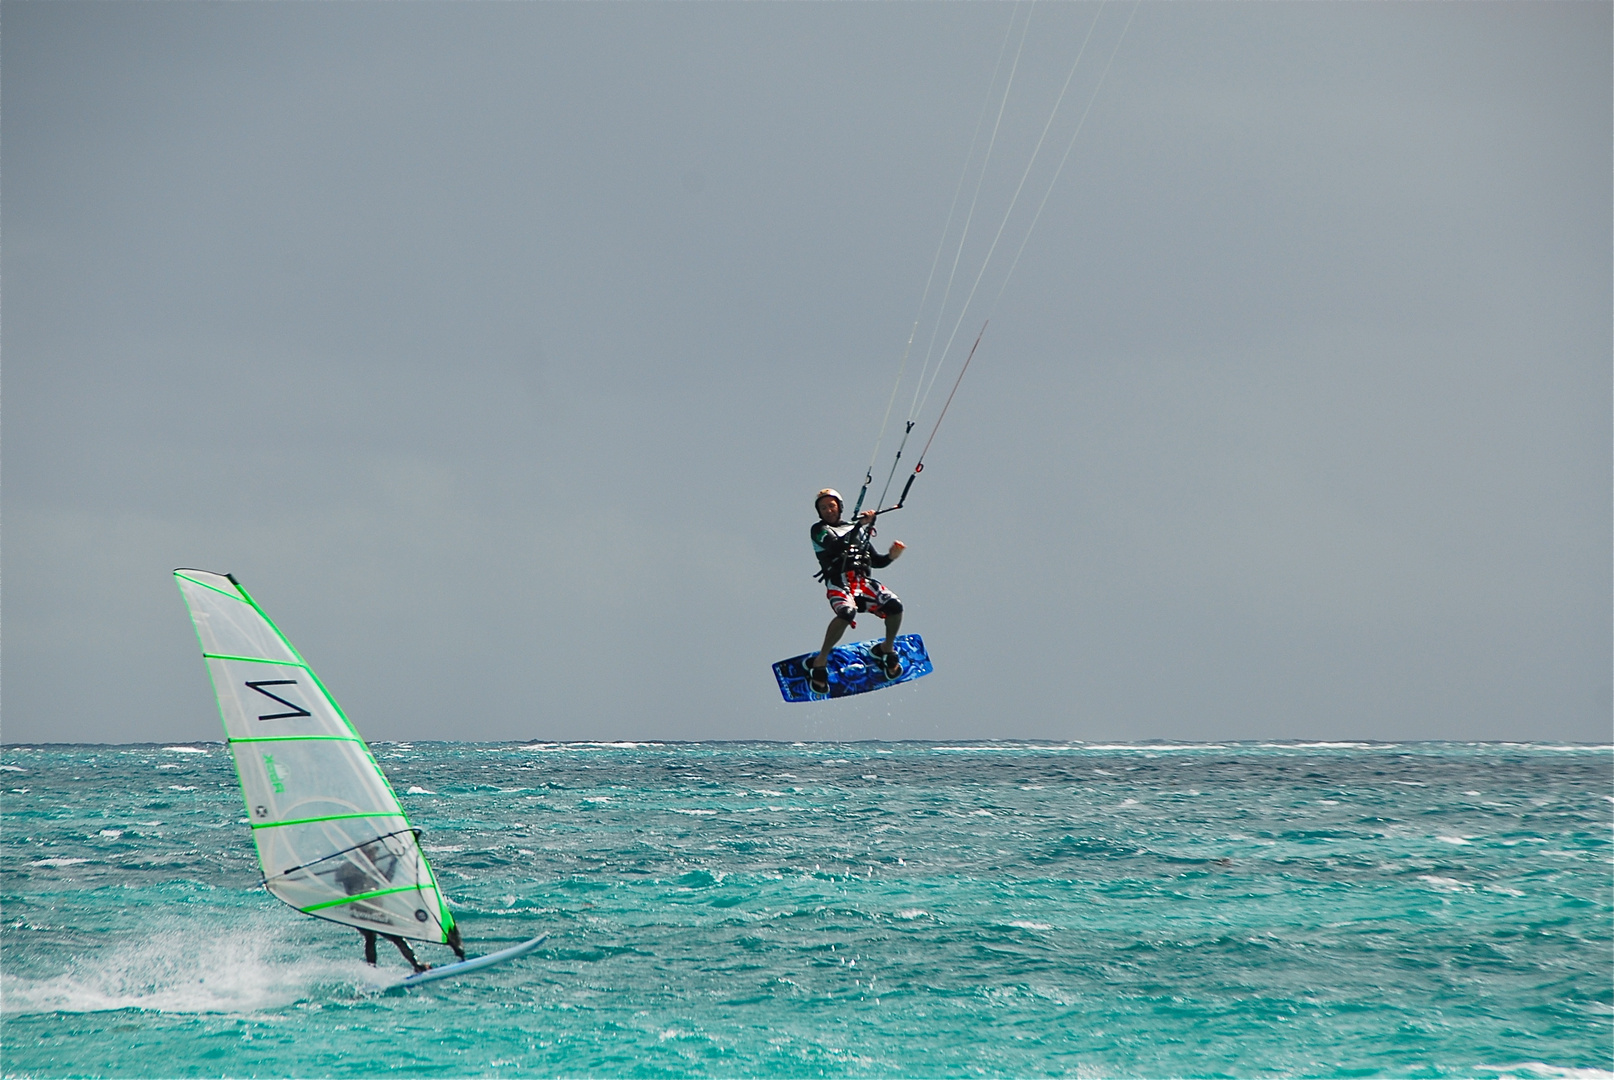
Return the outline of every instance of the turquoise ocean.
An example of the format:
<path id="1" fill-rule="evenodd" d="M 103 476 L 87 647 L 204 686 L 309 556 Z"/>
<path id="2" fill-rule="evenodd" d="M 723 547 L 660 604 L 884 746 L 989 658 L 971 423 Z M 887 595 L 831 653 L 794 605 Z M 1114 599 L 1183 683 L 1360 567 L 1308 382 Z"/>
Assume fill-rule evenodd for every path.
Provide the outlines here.
<path id="1" fill-rule="evenodd" d="M 263 892 L 230 759 L 221 744 L 8 746 L 0 755 L 4 856 L 0 964 L 5 1076 L 1301 1076 L 1519 1077 L 1609 1076 L 1614 1066 L 1614 753 L 1608 745 L 905 743 L 377 744 L 373 748 L 424 840 L 474 953 L 549 933 L 538 952 L 509 966 L 405 991 L 387 988 L 404 970 L 385 943 L 379 969 L 364 966 L 357 932 L 298 914 Z M 448 950 L 422 944 L 422 958 L 442 963 Z"/>

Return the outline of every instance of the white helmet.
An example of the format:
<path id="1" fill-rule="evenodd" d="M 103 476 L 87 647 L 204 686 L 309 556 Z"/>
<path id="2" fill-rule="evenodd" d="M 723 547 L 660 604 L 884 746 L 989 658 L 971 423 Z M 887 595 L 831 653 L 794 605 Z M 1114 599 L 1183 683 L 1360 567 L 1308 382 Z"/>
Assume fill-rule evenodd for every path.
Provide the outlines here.
<path id="1" fill-rule="evenodd" d="M 814 508 L 817 512 L 819 502 L 825 497 L 830 497 L 834 499 L 840 509 L 844 510 L 844 499 L 838 491 L 832 488 L 826 488 L 820 490 L 816 495 L 814 501 Z"/>

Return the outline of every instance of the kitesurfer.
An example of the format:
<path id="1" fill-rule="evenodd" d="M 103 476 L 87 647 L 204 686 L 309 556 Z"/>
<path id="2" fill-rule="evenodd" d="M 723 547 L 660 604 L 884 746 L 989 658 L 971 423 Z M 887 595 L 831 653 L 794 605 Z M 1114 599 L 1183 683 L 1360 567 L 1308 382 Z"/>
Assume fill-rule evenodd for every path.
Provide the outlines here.
<path id="1" fill-rule="evenodd" d="M 897 559 L 906 548 L 902 541 L 894 541 L 885 555 L 872 549 L 876 510 L 863 511 L 852 524 L 842 520 L 844 502 L 839 492 L 828 487 L 818 492 L 814 505 L 820 519 L 811 525 L 810 535 L 821 569 L 817 577 L 825 583 L 826 595 L 835 614 L 826 631 L 821 651 L 808 662 L 810 687 L 814 694 L 828 693 L 828 657 L 848 627 L 854 627 L 857 614 L 864 611 L 884 619 L 886 632 L 884 643 L 873 647 L 887 678 L 896 679 L 903 671 L 894 643 L 902 620 L 903 607 L 897 596 L 867 573 L 872 568 L 883 568 Z"/>

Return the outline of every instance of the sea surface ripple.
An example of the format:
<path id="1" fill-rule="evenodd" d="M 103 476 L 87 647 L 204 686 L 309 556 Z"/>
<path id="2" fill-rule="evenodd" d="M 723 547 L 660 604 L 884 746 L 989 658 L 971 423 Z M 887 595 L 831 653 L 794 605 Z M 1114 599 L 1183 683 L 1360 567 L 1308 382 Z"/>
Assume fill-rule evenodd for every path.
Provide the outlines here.
<path id="1" fill-rule="evenodd" d="M 233 768 L 221 746 L 11 746 L 0 752 L 4 922 L 0 929 L 5 1076 L 1228 1076 L 1607 1077 L 1614 1068 L 1614 753 L 1609 746 L 1526 744 L 1056 744 L 1034 743 L 376 744 L 373 749 L 423 838 L 474 952 L 550 934 L 528 960 L 410 991 L 386 990 L 402 972 L 394 955 L 367 969 L 356 932 L 284 908 L 262 890 Z"/>

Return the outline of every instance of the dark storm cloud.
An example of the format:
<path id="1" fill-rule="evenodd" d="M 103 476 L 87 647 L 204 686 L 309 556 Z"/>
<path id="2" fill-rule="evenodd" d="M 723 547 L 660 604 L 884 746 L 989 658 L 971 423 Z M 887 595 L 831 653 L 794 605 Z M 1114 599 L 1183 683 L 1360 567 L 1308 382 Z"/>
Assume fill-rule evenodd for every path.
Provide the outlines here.
<path id="1" fill-rule="evenodd" d="M 766 664 L 816 644 L 827 617 L 805 544 L 811 491 L 861 477 L 1011 11 L 1004 6 L 6 5 L 3 43 L 6 740 L 216 738 L 206 681 L 169 567 L 235 570 L 372 737 L 1285 737 L 1608 738 L 1610 709 L 1610 10 L 1606 4 L 1140 6 L 1071 159 L 1017 268 L 910 506 L 881 529 L 912 549 L 888 575 L 939 663 L 934 677 L 862 700 L 802 708 L 778 704 Z M 1085 103 L 1129 7 L 1039 6 L 963 270 L 972 275 L 1089 20 L 1103 15 L 1065 115 Z M 1011 229 L 963 333 L 973 337 L 1021 235 Z M 1033 173 L 1021 226 L 1064 146 L 1065 124 Z"/>

